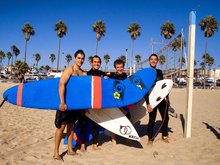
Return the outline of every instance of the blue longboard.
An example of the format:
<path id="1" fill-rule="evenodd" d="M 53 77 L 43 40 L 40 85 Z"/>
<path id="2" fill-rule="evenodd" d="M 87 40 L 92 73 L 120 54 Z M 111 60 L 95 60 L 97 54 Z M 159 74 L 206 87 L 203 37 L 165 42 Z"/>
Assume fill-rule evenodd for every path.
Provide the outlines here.
<path id="1" fill-rule="evenodd" d="M 151 87 L 155 81 L 156 77 L 156 72 L 151 68 L 147 68 L 139 71 L 135 73 L 123 81 L 110 78 L 106 79 L 102 77 L 94 76 L 72 76 L 66 85 L 65 101 L 66 101 L 68 111 L 69 110 L 90 109 L 109 108 L 120 107 L 132 104 L 137 102 L 142 99 Z M 3 94 L 3 98 L 10 103 L 19 106 L 31 108 L 45 109 L 58 110 L 60 102 L 58 89 L 59 83 L 60 78 L 50 79 L 37 81 L 28 83 L 20 84 L 6 90 Z"/>

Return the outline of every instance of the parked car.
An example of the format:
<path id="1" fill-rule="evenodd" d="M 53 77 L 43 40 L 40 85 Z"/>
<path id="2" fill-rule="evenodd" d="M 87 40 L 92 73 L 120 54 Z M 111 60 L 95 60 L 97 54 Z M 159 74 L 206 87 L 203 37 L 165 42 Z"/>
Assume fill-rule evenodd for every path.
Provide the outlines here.
<path id="1" fill-rule="evenodd" d="M 201 88 L 202 87 L 202 83 L 199 81 L 197 81 L 193 83 L 194 88 Z"/>
<path id="2" fill-rule="evenodd" d="M 217 79 L 216 82 L 216 86 L 220 86 L 220 79 Z"/>
<path id="3" fill-rule="evenodd" d="M 212 80 L 208 79 L 206 79 L 205 82 L 205 88 L 213 88 L 214 86 L 214 82 Z"/>

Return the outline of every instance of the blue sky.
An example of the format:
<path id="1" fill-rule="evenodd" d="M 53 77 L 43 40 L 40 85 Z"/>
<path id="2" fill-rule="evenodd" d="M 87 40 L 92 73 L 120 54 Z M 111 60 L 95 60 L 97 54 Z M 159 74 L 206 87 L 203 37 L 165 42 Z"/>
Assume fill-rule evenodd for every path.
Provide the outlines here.
<path id="1" fill-rule="evenodd" d="M 158 42 L 166 42 L 164 38 L 160 34 L 160 27 L 168 20 L 172 22 L 176 29 L 176 33 L 173 38 L 179 34 L 183 27 L 186 41 L 188 41 L 189 15 L 190 11 L 196 10 L 196 42 L 195 59 L 201 62 L 201 58 L 204 53 L 205 45 L 205 40 L 204 35 L 197 23 L 210 14 L 217 19 L 220 24 L 220 1 L 216 0 L 157 0 L 153 1 L 149 0 L 95 0 L 91 1 L 81 0 L 65 0 L 61 1 L 55 0 L 1 0 L 0 5 L 0 49 L 6 53 L 11 50 L 10 47 L 14 44 L 20 49 L 21 53 L 18 57 L 21 61 L 24 57 L 24 47 L 25 43 L 24 36 L 21 30 L 25 23 L 29 23 L 33 26 L 36 33 L 28 42 L 27 57 L 27 62 L 31 65 L 33 62 L 33 54 L 40 53 L 41 59 L 38 66 L 45 65 L 52 66 L 49 57 L 52 52 L 57 56 L 58 43 L 58 39 L 53 27 L 60 19 L 67 25 L 68 29 L 67 35 L 62 38 L 61 49 L 61 57 L 67 54 L 73 55 L 77 49 L 84 49 L 86 56 L 86 61 L 82 68 L 86 70 L 90 68 L 88 57 L 95 54 L 95 49 L 96 43 L 95 34 L 92 29 L 92 25 L 97 21 L 101 19 L 106 25 L 106 35 L 102 37 L 99 43 L 98 55 L 102 58 L 105 54 L 109 54 L 111 58 L 108 67 L 113 68 L 113 61 L 121 55 L 125 55 L 125 49 L 128 48 L 128 60 L 130 60 L 131 50 L 131 39 L 130 35 L 127 31 L 128 26 L 135 21 L 141 28 L 141 36 L 136 39 L 134 45 L 134 56 L 140 54 L 144 61 L 151 53 L 150 39 L 152 38 Z M 217 32 L 213 37 L 209 38 L 208 45 L 208 53 L 216 59 L 213 67 L 219 67 L 220 63 L 220 32 Z M 157 52 L 164 46 L 160 45 L 154 45 L 154 52 Z M 61 66 L 67 65 L 66 60 L 61 60 Z M 7 64 L 7 59 L 5 59 L 3 64 Z M 57 59 L 54 63 L 55 68 Z M 102 67 L 105 66 L 103 61 Z"/>

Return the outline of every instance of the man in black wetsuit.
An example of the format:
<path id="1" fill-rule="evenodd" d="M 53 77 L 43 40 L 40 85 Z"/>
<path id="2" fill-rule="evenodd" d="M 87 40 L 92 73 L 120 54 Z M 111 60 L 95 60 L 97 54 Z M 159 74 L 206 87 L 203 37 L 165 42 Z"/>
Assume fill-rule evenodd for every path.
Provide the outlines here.
<path id="1" fill-rule="evenodd" d="M 169 143 L 168 136 L 168 123 L 169 119 L 168 112 L 169 102 L 169 98 L 168 96 L 159 104 L 153 109 L 149 102 L 149 94 L 153 87 L 152 87 L 150 91 L 146 94 L 145 98 L 148 112 L 149 112 L 149 119 L 147 133 L 148 131 L 148 143 L 149 145 L 153 144 L 154 139 L 155 137 L 154 132 L 154 128 L 157 112 L 157 110 L 158 108 L 163 122 L 162 123 L 161 129 L 162 135 L 162 140 L 167 143 Z M 163 79 L 163 75 L 162 70 L 156 68 L 156 66 L 158 62 L 158 56 L 155 54 L 151 54 L 149 58 L 149 62 L 150 66 L 151 67 L 155 69 L 157 75 L 155 83 L 158 81 Z"/>
<path id="2" fill-rule="evenodd" d="M 109 76 L 109 78 L 115 78 L 113 79 L 123 80 L 127 78 L 127 74 L 124 71 L 124 66 L 125 64 L 123 60 L 119 59 L 118 59 L 114 61 L 114 67 L 116 70 L 116 72 L 111 72 Z M 119 108 L 125 115 L 126 113 L 126 117 L 130 120 L 131 118 L 130 113 L 125 110 L 121 107 Z M 113 133 L 112 133 L 111 132 L 112 144 L 114 145 L 118 144 L 116 142 L 115 134 Z"/>
<path id="3" fill-rule="evenodd" d="M 91 62 L 92 67 L 87 73 L 87 75 L 97 76 L 104 77 L 106 76 L 107 77 L 106 73 L 100 70 L 99 69 L 101 65 L 101 58 L 98 56 L 96 55 L 92 57 Z M 95 150 L 99 150 L 102 148 L 98 147 L 98 141 L 99 129 L 99 125 L 97 123 L 93 122 L 92 121 L 93 125 L 93 129 L 92 131 L 93 141 L 92 139 L 93 149 Z M 82 126 L 85 132 L 86 122 L 88 122 L 89 118 L 85 117 L 83 120 L 85 121 L 81 121 L 79 122 L 84 122 L 83 126 Z M 82 145 L 81 146 L 82 151 L 83 149 L 83 145 L 84 145 L 84 151 L 85 149 L 85 144 L 84 144 Z M 85 139 L 84 142 L 85 143 Z"/>

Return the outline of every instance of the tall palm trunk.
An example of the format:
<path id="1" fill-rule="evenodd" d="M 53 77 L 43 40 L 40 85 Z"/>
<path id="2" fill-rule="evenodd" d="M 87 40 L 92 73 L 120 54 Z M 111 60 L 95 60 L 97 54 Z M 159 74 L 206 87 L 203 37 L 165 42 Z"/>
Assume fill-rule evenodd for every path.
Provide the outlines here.
<path id="1" fill-rule="evenodd" d="M 134 39 L 132 39 L 132 45 L 131 58 L 131 69 L 133 66 L 132 67 L 133 64 L 133 57 L 134 45 Z"/>
<path id="2" fill-rule="evenodd" d="M 13 55 L 12 53 L 12 59 L 11 64 L 13 67 Z"/>
<path id="3" fill-rule="evenodd" d="M 10 60 L 9 58 L 8 61 L 8 65 L 9 67 Z"/>
<path id="4" fill-rule="evenodd" d="M 59 65 L 60 53 L 60 48 L 61 42 L 61 38 L 59 36 L 59 40 L 58 51 L 58 55 L 57 68 L 57 73 L 59 69 Z"/>
<path id="5" fill-rule="evenodd" d="M 167 79 L 168 66 L 168 48 L 169 48 L 168 44 L 168 40 L 166 40 L 167 49 L 166 56 L 166 77 Z"/>
<path id="6" fill-rule="evenodd" d="M 27 46 L 27 40 L 25 40 L 25 50 L 24 61 L 26 64 L 26 58 Z"/>
<path id="7" fill-rule="evenodd" d="M 205 49 L 204 62 L 204 74 L 203 87 L 205 90 L 205 82 L 206 68 L 206 57 L 208 44 L 208 37 L 206 37 L 206 42 Z"/>
<path id="8" fill-rule="evenodd" d="M 17 60 L 17 55 L 15 55 L 15 59 L 14 64 Z"/>
<path id="9" fill-rule="evenodd" d="M 180 53 L 180 59 L 179 60 L 180 64 L 179 69 L 180 67 L 179 72 L 179 81 L 182 75 L 182 64 L 183 54 L 182 56 L 183 48 L 182 50 L 183 46 L 182 34 L 181 36 L 181 40 Z"/>
<path id="10" fill-rule="evenodd" d="M 99 55 L 97 54 L 98 52 L 98 38 L 96 41 L 96 54 L 94 55 Z"/>

